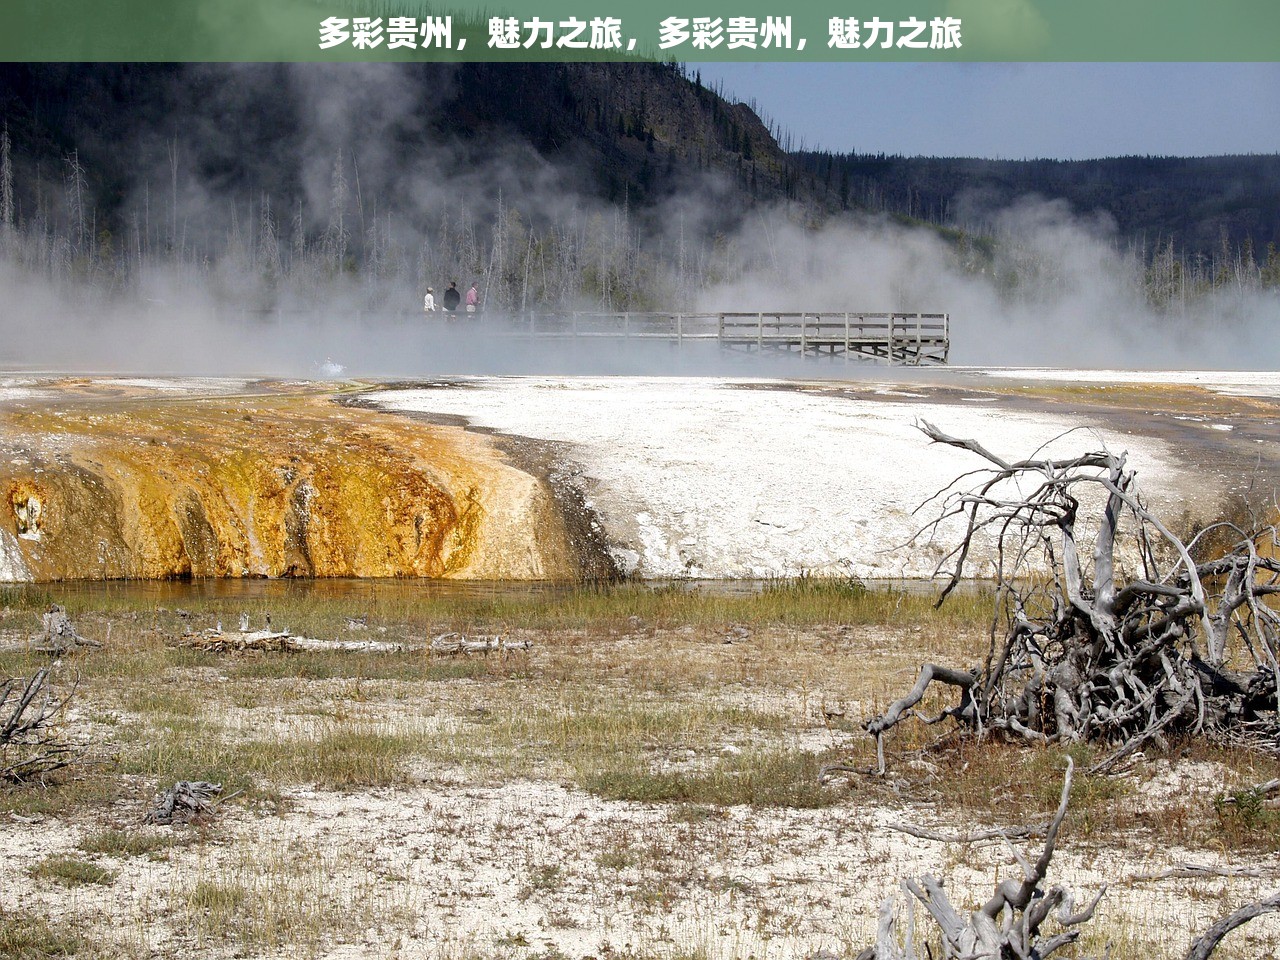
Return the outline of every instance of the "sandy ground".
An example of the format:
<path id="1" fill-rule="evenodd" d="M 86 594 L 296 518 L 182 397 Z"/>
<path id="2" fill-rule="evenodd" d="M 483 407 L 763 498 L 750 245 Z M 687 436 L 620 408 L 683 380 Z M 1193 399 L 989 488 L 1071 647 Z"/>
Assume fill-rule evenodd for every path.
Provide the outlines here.
<path id="1" fill-rule="evenodd" d="M 927 420 L 954 436 L 977 439 L 994 452 L 1015 459 L 1033 454 L 1067 456 L 1104 446 L 1127 454 L 1146 482 L 1143 489 L 1158 510 L 1177 513 L 1187 506 L 1212 512 L 1218 487 L 1189 465 L 1168 441 L 1109 424 L 1104 417 L 1011 408 L 996 397 L 961 397 L 975 402 L 930 402 L 927 393 L 909 385 L 873 387 L 855 396 L 833 395 L 833 384 L 811 387 L 772 381 L 612 378 L 524 378 L 464 380 L 431 389 L 398 389 L 365 395 L 384 409 L 462 418 L 476 426 L 565 444 L 566 455 L 581 465 L 584 487 L 623 568 L 647 577 L 765 577 L 809 571 L 865 577 L 929 577 L 941 549 L 901 549 L 932 512 L 912 512 L 953 479 L 982 464 L 968 453 L 931 445 L 915 424 Z"/>
<path id="2" fill-rule="evenodd" d="M 873 807 L 774 811 L 735 807 L 701 823 L 674 822 L 667 808 L 600 800 L 549 782 L 521 782 L 500 786 L 454 785 L 352 794 L 292 791 L 288 815 L 265 820 L 243 812 L 225 814 L 215 842 L 176 848 L 164 863 L 133 859 L 114 863 L 121 875 L 110 887 L 31 888 L 24 871 L 54 853 L 74 854 L 80 830 L 59 823 L 5 828 L 6 867 L 0 877 L 4 902 L 59 917 L 73 909 L 83 923 L 113 924 L 120 943 L 163 954 L 195 946 L 198 956 L 226 954 L 165 916 L 201 878 L 255 887 L 256 879 L 279 871 L 279 861 L 292 859 L 298 868 L 274 887 L 295 883 L 294 897 L 313 897 L 317 909 L 350 911 L 358 926 L 342 946 L 318 951 L 318 956 L 434 958 L 500 955 L 495 948 L 521 946 L 518 956 L 668 955 L 678 949 L 712 958 L 801 958 L 823 949 L 839 954 L 874 940 L 875 910 L 896 888 L 896 876 L 943 875 L 957 902 L 974 902 L 990 892 L 993 876 L 1014 874 L 1007 851 L 997 843 L 966 845 L 912 841 L 885 825 L 903 819 L 902 812 Z M 1091 848 L 1062 851 L 1053 876 L 1083 899 L 1112 883 L 1097 920 L 1141 942 L 1187 943 L 1223 913 L 1223 903 L 1246 899 L 1260 880 L 1146 881 L 1135 877 L 1186 858 L 1185 851 L 1156 844 L 1123 854 Z M 1275 957 L 1280 924 L 1260 920 L 1233 944 L 1246 956 Z M 910 822 L 947 831 L 917 812 Z"/>
<path id="3" fill-rule="evenodd" d="M 143 806 L 135 799 L 72 821 L 15 817 L 0 825 L 0 903 L 90 932 L 96 956 L 407 958 L 689 958 L 704 960 L 802 960 L 824 951 L 848 957 L 873 940 L 877 909 L 905 877 L 942 876 L 957 906 L 976 905 L 1017 868 L 1001 843 L 960 844 L 912 840 L 887 826 L 898 821 L 948 833 L 958 830 L 925 807 L 889 806 L 859 798 L 856 781 L 843 804 L 822 810 L 695 808 L 603 800 L 549 779 L 491 783 L 454 771 L 423 768 L 416 786 L 348 792 L 290 789 L 278 816 L 229 804 L 206 828 L 137 827 Z M 1150 835 L 1134 835 L 1125 847 L 1105 847 L 1067 839 L 1054 860 L 1050 881 L 1068 886 L 1081 902 L 1108 886 L 1094 925 L 1102 938 L 1124 945 L 1126 956 L 1172 958 L 1219 916 L 1275 887 L 1279 857 L 1225 857 L 1211 851 L 1186 851 Z M 29 871 L 51 856 L 83 857 L 76 844 L 104 827 L 104 820 L 180 843 L 156 857 L 92 857 L 116 875 L 109 884 L 66 888 L 30 880 Z M 1221 787 L 1222 770 L 1209 763 L 1160 763 L 1126 803 L 1154 808 Z M 1280 957 L 1280 918 L 1258 920 L 1232 937 L 1230 958 Z M 1257 868 L 1263 879 L 1150 880 L 1143 877 L 1180 862 Z M 202 906 L 201 886 L 241 890 L 246 900 L 227 917 Z M 851 735 L 827 731 L 822 737 L 834 744 Z M 306 938 L 314 922 L 324 931 L 313 941 Z"/>

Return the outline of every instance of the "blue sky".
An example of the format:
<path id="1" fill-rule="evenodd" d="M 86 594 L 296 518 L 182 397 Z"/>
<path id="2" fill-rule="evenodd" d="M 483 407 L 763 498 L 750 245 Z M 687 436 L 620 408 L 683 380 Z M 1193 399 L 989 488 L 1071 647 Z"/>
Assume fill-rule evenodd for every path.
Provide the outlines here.
<path id="1" fill-rule="evenodd" d="M 808 147 L 846 151 L 1022 159 L 1034 157 L 1077 159 L 1130 154 L 1195 155 L 1280 152 L 1280 64 L 1150 63 L 906 63 L 860 64 L 703 63 L 690 66 L 701 70 L 704 83 L 722 82 L 726 96 L 746 102 L 754 98 L 762 111 Z"/>

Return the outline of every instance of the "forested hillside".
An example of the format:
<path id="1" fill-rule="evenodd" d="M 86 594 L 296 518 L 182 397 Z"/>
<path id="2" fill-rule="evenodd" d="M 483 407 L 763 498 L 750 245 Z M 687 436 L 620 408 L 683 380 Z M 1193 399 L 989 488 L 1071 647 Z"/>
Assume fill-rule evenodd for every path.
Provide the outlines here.
<path id="1" fill-rule="evenodd" d="M 267 308 L 285 294 L 306 299 L 324 277 L 362 283 L 369 297 L 404 298 L 391 282 L 420 285 L 447 276 L 482 278 L 491 305 L 516 308 L 581 301 L 612 307 L 666 306 L 703 284 L 714 239 L 734 229 L 751 205 L 798 195 L 796 165 L 750 109 L 725 102 L 673 64 L 285 65 L 11 64 L 0 67 L 0 118 L 6 126 L 3 222 L 12 258 L 51 277 L 73 277 L 113 289 L 128 287 L 158 264 L 208 275 L 220 295 L 247 296 Z"/>
<path id="2" fill-rule="evenodd" d="M 1152 253 L 1171 241 L 1179 253 L 1194 259 L 1221 257 L 1224 246 L 1233 253 L 1249 246 L 1257 254 L 1280 240 L 1280 155 L 1197 157 L 1193 158 L 1136 156 L 1077 161 L 910 157 L 809 151 L 795 155 L 805 173 L 818 179 L 833 196 L 845 203 L 874 210 L 888 210 L 935 223 L 961 226 L 979 232 L 992 232 L 998 214 L 1025 195 L 1066 201 L 1077 215 L 1103 212 L 1113 220 L 1120 238 Z"/>
<path id="3" fill-rule="evenodd" d="M 479 281 L 488 305 L 506 310 L 581 304 L 616 309 L 692 308 L 708 288 L 769 271 L 781 281 L 793 276 L 771 232 L 784 223 L 808 230 L 878 217 L 940 240 L 958 270 L 993 278 L 999 290 L 1026 290 L 1058 269 L 1042 245 L 1029 248 L 1005 214 L 1026 195 L 1059 201 L 1064 215 L 1112 225 L 1097 232 L 1125 262 L 1150 303 L 1182 303 L 1227 284 L 1249 288 L 1280 284 L 1280 157 L 1136 158 L 1084 162 L 952 160 L 786 152 L 774 131 L 746 105 L 730 103 L 678 64 L 61 64 L 0 66 L 0 237 L 4 260 L 52 283 L 74 281 L 101 293 L 159 298 L 193 288 L 246 309 L 270 310 L 327 300 L 336 284 L 373 308 L 411 303 L 410 290 L 451 278 Z M 877 293 L 874 308 L 902 307 Z"/>

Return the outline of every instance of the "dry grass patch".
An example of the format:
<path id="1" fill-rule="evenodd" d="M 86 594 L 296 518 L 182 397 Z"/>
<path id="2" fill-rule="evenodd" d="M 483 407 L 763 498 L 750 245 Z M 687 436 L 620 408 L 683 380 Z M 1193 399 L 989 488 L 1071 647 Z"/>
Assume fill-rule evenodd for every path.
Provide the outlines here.
<path id="1" fill-rule="evenodd" d="M 120 859 L 148 856 L 154 858 L 176 845 L 176 835 L 136 829 L 108 828 L 83 836 L 77 845 L 80 851 L 93 855 L 103 855 Z"/>
<path id="2" fill-rule="evenodd" d="M 71 856 L 58 855 L 46 858 L 32 868 L 30 874 L 34 879 L 51 881 L 66 887 L 76 887 L 86 885 L 109 885 L 115 881 L 117 874 L 90 861 Z"/>
<path id="3" fill-rule="evenodd" d="M 242 851 L 228 863 L 202 866 L 198 879 L 171 894 L 170 905 L 180 931 L 203 948 L 222 944 L 233 945 L 239 955 L 278 955 L 282 950 L 315 956 L 324 946 L 386 923 L 405 920 L 407 908 L 395 892 L 386 888 L 372 872 L 349 863 L 338 852 L 269 845 Z"/>
<path id="4" fill-rule="evenodd" d="M 51 922 L 44 918 L 25 912 L 9 912 L 0 908 L 0 956 L 12 960 L 51 960 L 79 955 L 85 945 L 84 939 L 65 924 Z"/>
<path id="5" fill-rule="evenodd" d="M 579 774 L 578 781 L 583 788 L 604 799 L 652 803 L 675 803 L 690 807 L 722 807 L 742 805 L 807 809 L 830 806 L 841 801 L 841 792 L 818 784 L 818 773 L 822 763 L 830 759 L 805 752 L 753 752 L 715 763 L 706 771 L 656 772 L 639 767 L 616 767 Z"/>
<path id="6" fill-rule="evenodd" d="M 122 746 L 118 768 L 123 773 L 142 776 L 162 784 L 182 780 L 203 780 L 222 783 L 226 794 L 251 788 L 258 779 L 274 785 L 311 784 L 328 789 L 394 785 L 405 781 L 404 760 L 413 754 L 421 738 L 405 731 L 373 726 L 323 726 L 318 729 L 287 734 L 271 739 L 255 736 L 241 737 L 216 720 L 202 720 L 185 725 L 133 730 L 132 740 Z"/>
<path id="7" fill-rule="evenodd" d="M 130 788 L 101 766 L 79 771 L 60 771 L 42 783 L 10 785 L 0 789 L 0 816 L 13 814 L 27 818 L 52 817 L 65 817 L 83 809 L 105 807 L 126 795 Z"/>

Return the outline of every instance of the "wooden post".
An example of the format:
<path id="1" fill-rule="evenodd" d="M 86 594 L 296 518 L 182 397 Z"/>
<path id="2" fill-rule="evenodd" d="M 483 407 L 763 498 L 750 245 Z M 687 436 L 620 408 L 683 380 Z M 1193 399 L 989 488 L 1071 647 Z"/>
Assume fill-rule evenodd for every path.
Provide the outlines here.
<path id="1" fill-rule="evenodd" d="M 624 339 L 629 339 L 630 336 L 629 325 L 630 312 L 624 312 Z"/>
<path id="2" fill-rule="evenodd" d="M 757 347 L 758 352 L 762 352 L 763 346 L 763 315 L 761 311 L 758 315 Z"/>
<path id="3" fill-rule="evenodd" d="M 801 327 L 800 344 L 801 358 L 805 356 L 807 348 L 807 321 L 808 315 L 802 312 L 801 317 Z"/>
<path id="4" fill-rule="evenodd" d="M 680 345 L 683 341 L 683 318 L 682 314 L 677 314 L 677 340 Z"/>
<path id="5" fill-rule="evenodd" d="M 846 362 L 849 358 L 851 346 L 850 343 L 850 316 L 848 312 L 845 312 L 844 317 L 845 334 L 844 355 Z"/>
<path id="6" fill-rule="evenodd" d="M 895 348 L 894 344 L 895 334 L 894 315 L 891 311 L 888 316 L 888 340 L 887 361 L 889 365 L 893 365 L 895 361 Z"/>

